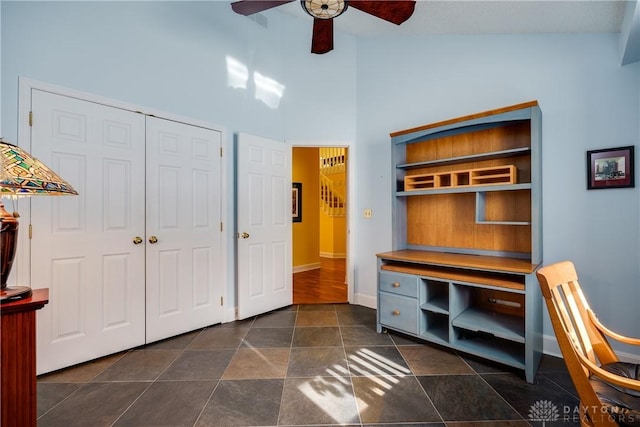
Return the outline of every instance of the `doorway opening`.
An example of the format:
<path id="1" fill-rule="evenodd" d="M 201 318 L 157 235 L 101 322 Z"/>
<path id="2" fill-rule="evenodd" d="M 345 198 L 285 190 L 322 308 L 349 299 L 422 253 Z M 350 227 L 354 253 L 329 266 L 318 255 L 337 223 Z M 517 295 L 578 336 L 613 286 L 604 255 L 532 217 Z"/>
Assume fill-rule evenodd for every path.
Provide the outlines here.
<path id="1" fill-rule="evenodd" d="M 347 177 L 348 149 L 344 147 L 292 147 L 292 158 L 293 201 L 292 205 L 293 219 L 292 245 L 293 257 L 293 304 L 344 303 L 348 302 L 348 284 L 346 271 L 347 259 Z"/>

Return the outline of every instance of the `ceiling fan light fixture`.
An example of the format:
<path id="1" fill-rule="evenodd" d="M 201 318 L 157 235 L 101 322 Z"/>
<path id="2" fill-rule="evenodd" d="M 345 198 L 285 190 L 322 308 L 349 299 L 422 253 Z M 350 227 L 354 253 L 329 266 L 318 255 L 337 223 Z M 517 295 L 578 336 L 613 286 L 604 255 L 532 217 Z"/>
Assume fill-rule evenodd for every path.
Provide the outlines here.
<path id="1" fill-rule="evenodd" d="M 301 0 L 301 7 L 311 16 L 320 19 L 332 19 L 342 14 L 347 8 L 347 0 Z"/>

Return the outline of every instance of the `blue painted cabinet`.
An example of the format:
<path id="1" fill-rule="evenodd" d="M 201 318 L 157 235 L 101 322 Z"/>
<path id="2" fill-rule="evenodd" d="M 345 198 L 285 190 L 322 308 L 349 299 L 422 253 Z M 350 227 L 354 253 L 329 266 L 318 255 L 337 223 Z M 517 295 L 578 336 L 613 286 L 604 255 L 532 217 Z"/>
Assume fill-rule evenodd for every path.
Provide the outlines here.
<path id="1" fill-rule="evenodd" d="M 516 105 L 392 133 L 393 191 L 393 247 L 387 252 L 378 254 L 378 332 L 392 330 L 521 369 L 527 381 L 533 382 L 542 355 L 542 301 L 534 272 L 542 262 L 541 225 L 541 111 L 536 101 Z"/>

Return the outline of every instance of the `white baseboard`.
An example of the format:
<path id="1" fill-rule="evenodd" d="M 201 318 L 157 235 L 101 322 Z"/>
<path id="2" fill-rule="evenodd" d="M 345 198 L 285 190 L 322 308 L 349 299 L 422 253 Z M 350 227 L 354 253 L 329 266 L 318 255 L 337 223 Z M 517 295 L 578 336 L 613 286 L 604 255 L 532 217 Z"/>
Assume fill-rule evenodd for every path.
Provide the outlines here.
<path id="1" fill-rule="evenodd" d="M 555 335 L 543 335 L 543 352 L 544 354 L 557 357 L 562 358 L 562 355 L 557 342 Z M 640 363 L 640 355 L 620 351 L 616 351 L 616 353 L 619 357 L 621 361 L 632 363 Z"/>
<path id="2" fill-rule="evenodd" d="M 319 261 L 318 263 L 314 263 L 310 264 L 295 266 L 293 268 L 293 273 L 297 273 L 321 268 Z"/>
<path id="3" fill-rule="evenodd" d="M 562 356 L 558 345 L 555 336 L 543 335 L 543 353 L 547 355 L 558 357 L 562 358 Z"/>
<path id="4" fill-rule="evenodd" d="M 358 294 L 354 294 L 354 301 L 350 304 L 361 305 L 369 308 L 376 309 L 377 309 L 377 298 L 369 295 Z"/>

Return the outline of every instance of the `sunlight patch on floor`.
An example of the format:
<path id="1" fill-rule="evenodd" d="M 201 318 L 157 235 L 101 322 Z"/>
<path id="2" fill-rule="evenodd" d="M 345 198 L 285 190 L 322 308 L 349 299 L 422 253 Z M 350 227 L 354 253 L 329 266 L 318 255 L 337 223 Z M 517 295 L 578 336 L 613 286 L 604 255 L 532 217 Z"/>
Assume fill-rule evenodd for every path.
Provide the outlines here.
<path id="1" fill-rule="evenodd" d="M 365 377 L 373 383 L 369 392 L 381 397 L 398 383 L 400 378 L 410 375 L 411 371 L 407 368 L 402 366 L 370 349 L 361 348 L 354 354 L 348 355 L 349 365 L 349 370 L 339 365 L 334 365 L 326 369 L 327 374 L 339 382 L 329 382 L 329 378 L 318 376 L 299 385 L 299 390 L 334 420 L 339 423 L 349 422 L 368 408 L 369 404 L 360 398 L 356 399 L 356 413 L 341 413 L 335 408 L 349 408 L 354 398 L 351 382 L 344 376 L 352 373 Z"/>
<path id="2" fill-rule="evenodd" d="M 299 390 L 322 410 L 338 423 L 349 423 L 358 418 L 358 411 L 357 407 L 354 403 L 354 397 L 352 391 L 351 383 L 343 376 L 331 376 L 339 381 L 330 381 L 330 378 L 318 376 L 309 381 L 306 381 L 298 386 Z M 353 408 L 351 411 L 347 408 Z"/>
<path id="3" fill-rule="evenodd" d="M 410 370 L 384 357 L 379 355 L 372 351 L 368 349 L 363 349 L 357 353 L 364 356 L 367 359 L 374 362 L 379 364 L 389 370 L 393 375 L 397 375 L 402 377 L 412 374 Z"/>

